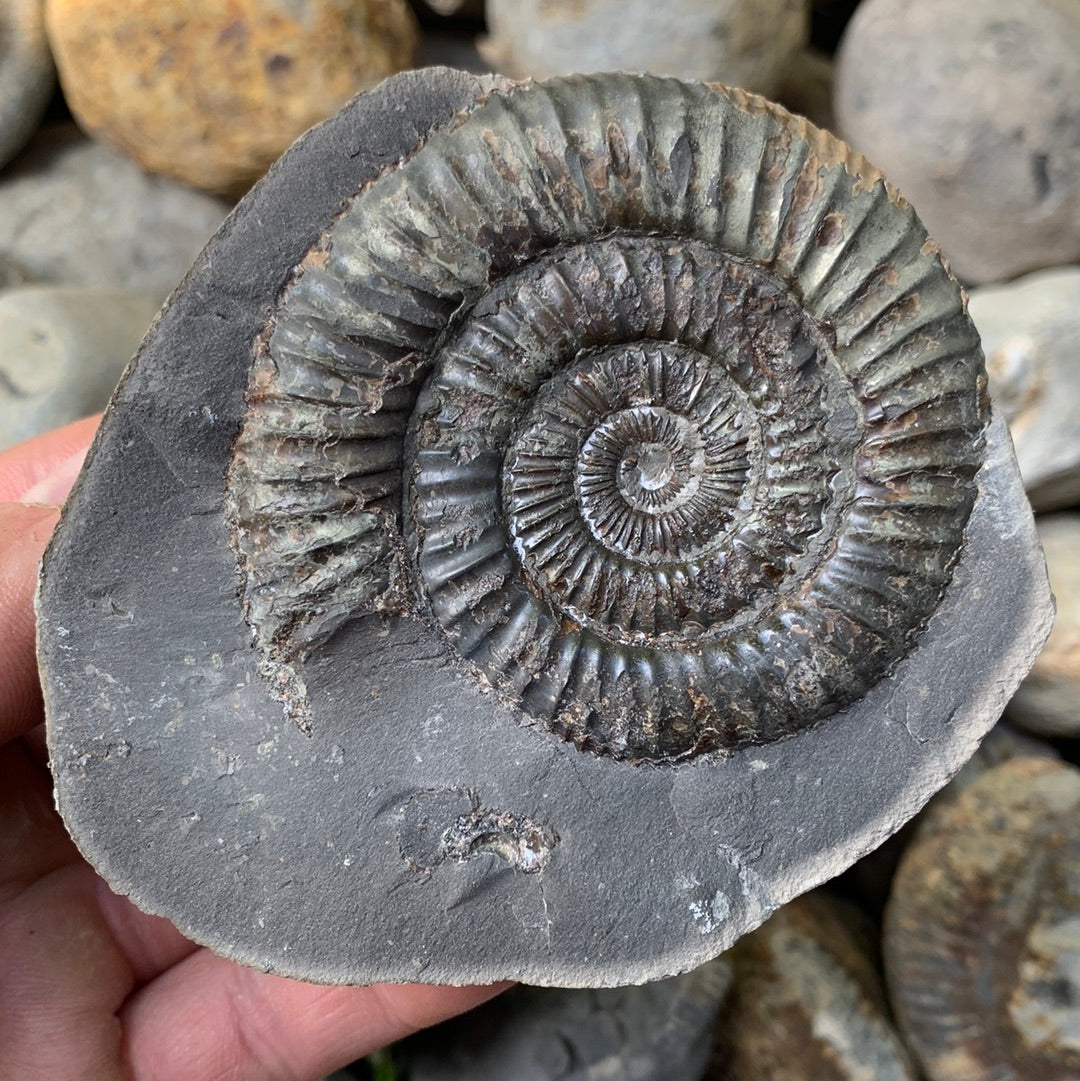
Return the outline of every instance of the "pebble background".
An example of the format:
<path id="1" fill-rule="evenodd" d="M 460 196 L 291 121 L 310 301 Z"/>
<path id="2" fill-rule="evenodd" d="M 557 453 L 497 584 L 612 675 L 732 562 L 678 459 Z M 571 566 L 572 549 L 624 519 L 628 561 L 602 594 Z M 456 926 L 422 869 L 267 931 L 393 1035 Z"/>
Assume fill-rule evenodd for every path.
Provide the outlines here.
<path id="1" fill-rule="evenodd" d="M 1080 731 L 1080 162 L 1080 0 L 683 0 L 667 5 L 596 0 L 488 0 L 488 25 L 480 0 L 248 0 L 0 0 L 0 444 L 5 446 L 100 408 L 159 305 L 227 214 L 234 200 L 303 129 L 394 70 L 436 62 L 527 77 L 583 67 L 667 71 L 760 89 L 852 141 L 910 197 L 971 293 L 971 312 L 983 335 L 992 393 L 1010 423 L 1027 487 L 1039 521 L 1060 616 L 1043 655 L 984 749 L 916 822 L 809 902 L 797 902 L 731 951 L 732 988 L 724 1002 L 708 1077 L 728 1081 L 974 1080 L 991 1076 L 1025 1081 L 1080 1078 L 1080 877 L 1070 863 L 1080 828 L 1074 808 Z M 979 1012 L 929 1017 L 912 1002 L 934 964 L 908 943 L 913 920 L 926 928 L 925 942 L 947 945 L 950 970 L 973 975 L 984 996 Z M 1007 902 L 1009 935 L 959 934 L 950 921 L 961 904 L 982 915 Z M 337 1077 L 400 1079 L 408 1055 L 388 1052 Z M 642 1007 L 629 988 L 604 1025 L 641 1024 Z M 639 1057 L 605 1061 L 605 1079 L 645 1081 Z M 552 1077 L 597 1077 L 571 1055 L 548 1056 Z M 452 1022 L 424 1036 L 425 1047 L 452 1046 L 459 1027 Z M 764 1041 L 732 1031 L 727 1016 L 759 1036 L 775 1020 Z M 984 1069 L 983 1049 L 1007 1057 Z M 676 1081 L 671 1058 L 666 1069 L 646 1075 Z"/>
<path id="2" fill-rule="evenodd" d="M 575 0 L 571 3 L 542 0 L 487 0 L 488 36 L 481 41 L 482 55 L 498 70 L 513 77 L 546 77 L 578 71 L 598 71 L 616 68 L 676 75 L 686 79 L 716 80 L 774 96 L 793 57 L 807 44 L 809 36 L 809 0 L 669 0 L 661 5 L 652 0 Z"/>
<path id="3" fill-rule="evenodd" d="M 959 277 L 972 282 L 1002 281 L 1025 271 L 1080 260 L 1080 3 L 1065 0 L 864 0 L 854 15 L 838 54 L 835 100 L 839 134 L 868 155 L 911 200 L 931 233 L 947 253 Z"/>
<path id="4" fill-rule="evenodd" d="M 412 64 L 417 36 L 414 19 L 404 0 L 307 0 L 232 0 L 48 0 L 45 7 L 47 30 L 67 103 L 82 127 L 147 169 L 210 191 L 240 195 L 299 134 L 340 107 L 349 97 Z"/>

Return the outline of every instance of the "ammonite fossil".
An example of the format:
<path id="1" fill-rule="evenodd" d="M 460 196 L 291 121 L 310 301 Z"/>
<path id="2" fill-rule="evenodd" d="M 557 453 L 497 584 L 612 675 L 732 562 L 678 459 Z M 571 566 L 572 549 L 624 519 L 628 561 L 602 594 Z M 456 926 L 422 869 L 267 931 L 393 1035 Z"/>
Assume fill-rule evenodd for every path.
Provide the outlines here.
<path id="1" fill-rule="evenodd" d="M 1080 1076 L 1076 959 L 1080 944 L 1080 819 L 1080 776 L 1072 765 L 1039 758 L 1016 758 L 985 773 L 927 820 L 901 863 L 886 916 L 884 947 L 890 994 L 906 1036 L 931 1081 L 979 1081 L 986 1077 L 1017 1081 L 1063 1081 Z"/>
<path id="2" fill-rule="evenodd" d="M 938 604 L 961 544 L 983 451 L 983 359 L 960 297 L 912 216 L 881 183 L 864 199 L 838 164 L 822 197 L 822 165 L 838 144 L 791 121 L 779 135 L 777 114 L 750 99 L 672 80 L 604 76 L 553 82 L 489 101 L 355 196 L 301 264 L 260 340 L 230 479 L 234 529 L 247 581 L 247 611 L 269 675 L 304 725 L 308 719 L 294 665 L 348 618 L 416 609 L 418 593 L 454 652 L 533 720 L 583 747 L 630 759 L 663 759 L 775 740 L 860 699 L 906 651 Z"/>
<path id="3" fill-rule="evenodd" d="M 520 85 L 436 69 L 392 79 L 301 140 L 238 208 L 166 307 L 117 396 L 43 573 L 41 642 L 59 800 L 75 836 L 116 887 L 236 959 L 322 980 L 524 978 L 533 983 L 601 985 L 670 975 L 712 957 L 785 900 L 838 871 L 886 837 L 961 765 L 1025 671 L 1048 622 L 1045 582 L 1007 438 L 987 414 L 979 347 L 959 289 L 907 203 L 838 140 L 752 95 L 669 79 L 602 75 Z"/>

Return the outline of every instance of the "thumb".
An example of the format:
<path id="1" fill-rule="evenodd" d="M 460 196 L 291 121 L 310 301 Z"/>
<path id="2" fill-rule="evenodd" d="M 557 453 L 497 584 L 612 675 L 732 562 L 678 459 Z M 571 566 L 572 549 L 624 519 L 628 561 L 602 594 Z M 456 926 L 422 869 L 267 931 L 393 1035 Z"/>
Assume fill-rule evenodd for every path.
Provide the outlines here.
<path id="1" fill-rule="evenodd" d="M 40 559 L 59 518 L 59 508 L 75 480 L 98 418 L 92 418 L 57 430 L 0 453 L 0 498 L 14 501 L 0 502 L 0 695 L 0 745 L 33 727 L 42 719 L 35 653 L 35 625 L 33 602 Z"/>
<path id="2" fill-rule="evenodd" d="M 0 503 L 0 673 L 0 745 L 29 729 L 41 721 L 40 691 L 35 658 L 35 625 L 33 602 L 38 566 L 45 547 L 59 518 L 59 509 L 53 506 L 16 503 Z"/>
<path id="3" fill-rule="evenodd" d="M 61 505 L 80 470 L 83 458 L 100 420 L 98 415 L 65 426 L 0 452 L 0 501 L 34 502 Z"/>

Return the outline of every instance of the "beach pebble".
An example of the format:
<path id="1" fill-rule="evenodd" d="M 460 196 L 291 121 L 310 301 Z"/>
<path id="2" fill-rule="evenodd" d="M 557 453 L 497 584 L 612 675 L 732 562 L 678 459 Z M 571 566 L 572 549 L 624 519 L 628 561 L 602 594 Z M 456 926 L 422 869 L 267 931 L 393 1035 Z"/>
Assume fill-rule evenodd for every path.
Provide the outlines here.
<path id="1" fill-rule="evenodd" d="M 699 1081 L 710 1054 L 713 1028 L 731 982 L 731 966 L 723 957 L 676 977 L 639 986 L 608 989 L 569 989 L 517 986 L 464 1017 L 418 1035 L 401 1049 L 411 1081 L 638 1081 L 662 1077 L 667 1081 Z"/>
<path id="2" fill-rule="evenodd" d="M 10 290 L 0 294 L 0 447 L 6 447 L 103 408 L 123 370 L 159 308 L 157 298 L 138 293 L 111 290 L 34 286 Z"/>
<path id="3" fill-rule="evenodd" d="M 240 194 L 307 128 L 331 114 L 356 93 L 411 64 L 417 36 L 414 17 L 403 0 L 242 0 L 226 5 L 203 0 L 47 0 L 47 27 L 67 101 L 81 125 L 153 172 L 169 175 L 206 190 Z"/>
<path id="4" fill-rule="evenodd" d="M 55 72 L 45 32 L 43 13 L 43 0 L 0 0 L 0 167 L 11 160 L 32 135 L 45 111 L 55 86 Z"/>
<path id="5" fill-rule="evenodd" d="M 890 1021 L 883 988 L 872 959 L 875 951 L 871 926 L 859 911 L 817 890 L 786 905 L 758 930 L 745 937 L 728 955 L 736 970 L 733 988 L 718 1025 L 718 1068 L 708 1076 L 717 1081 L 799 1081 L 827 1078 L 834 1081 L 915 1081 L 915 1067 Z"/>
<path id="6" fill-rule="evenodd" d="M 928 1081 L 1064 1081 L 1080 1076 L 1080 966 L 1080 775 L 1075 766 L 1042 758 L 1019 757 L 1005 762 L 970 783 L 943 813 L 934 815 L 905 854 L 896 877 L 885 920 L 883 948 L 887 981 L 898 1022 Z"/>
<path id="7" fill-rule="evenodd" d="M 838 57 L 835 107 L 841 136 L 878 165 L 909 199 L 961 278 L 971 282 L 1001 281 L 1033 269 L 1076 261 L 1080 256 L 1080 3 L 1068 0 L 864 0 L 848 27 Z"/>
<path id="8" fill-rule="evenodd" d="M 809 32 L 808 0 L 671 0 L 667 5 L 645 0 L 487 0 L 489 35 L 481 50 L 497 70 L 514 77 L 544 77 L 576 71 L 622 70 L 677 75 L 686 79 L 714 80 L 766 94 L 774 94 L 793 56 L 807 43 Z"/>
<path id="9" fill-rule="evenodd" d="M 73 125 L 54 125 L 41 130 L 25 153 L 0 176 L 0 259 L 32 281 L 141 290 L 162 300 L 183 276 L 207 239 L 220 226 L 230 204 L 163 178 L 148 176 L 125 158 L 81 135 Z"/>
<path id="10" fill-rule="evenodd" d="M 0 252 L 0 291 L 11 289 L 29 282 L 29 277 L 24 268 Z"/>
<path id="11" fill-rule="evenodd" d="M 1009 284 L 972 289 L 968 309 L 981 335 L 992 397 L 1007 419 L 1027 492 L 1036 511 L 1052 510 L 1080 502 L 1080 266 L 1034 273 Z"/>
<path id="12" fill-rule="evenodd" d="M 1010 721 L 1030 731 L 1046 736 L 1080 737 L 1080 514 L 1070 513 L 1040 518 L 1035 521 L 1046 558 L 1052 590 L 1056 598 L 1057 614 L 1049 639 L 1008 706 L 1007 715 Z"/>
<path id="13" fill-rule="evenodd" d="M 424 0 L 425 6 L 436 14 L 443 16 L 457 16 L 463 18 L 482 18 L 484 13 L 484 0 Z"/>

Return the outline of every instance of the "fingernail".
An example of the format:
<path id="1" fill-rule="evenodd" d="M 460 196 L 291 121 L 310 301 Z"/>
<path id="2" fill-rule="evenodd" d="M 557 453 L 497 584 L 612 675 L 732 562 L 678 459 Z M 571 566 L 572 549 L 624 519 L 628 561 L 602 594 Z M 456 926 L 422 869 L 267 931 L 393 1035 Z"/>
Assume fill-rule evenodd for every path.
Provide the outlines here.
<path id="1" fill-rule="evenodd" d="M 84 448 L 62 460 L 50 473 L 40 479 L 20 496 L 19 502 L 43 504 L 53 506 L 61 506 L 67 497 L 82 467 L 86 452 Z"/>

